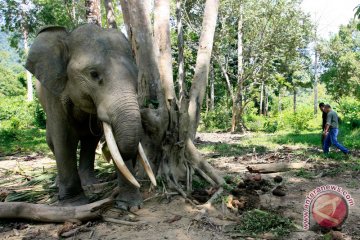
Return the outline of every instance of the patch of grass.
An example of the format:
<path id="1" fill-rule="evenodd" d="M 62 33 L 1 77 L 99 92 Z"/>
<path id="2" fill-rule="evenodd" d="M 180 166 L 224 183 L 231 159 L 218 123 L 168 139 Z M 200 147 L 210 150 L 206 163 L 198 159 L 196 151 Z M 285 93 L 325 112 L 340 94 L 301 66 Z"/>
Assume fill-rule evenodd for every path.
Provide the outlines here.
<path id="1" fill-rule="evenodd" d="M 35 152 L 50 153 L 50 150 L 47 145 L 46 140 L 45 134 L 45 130 L 41 129 L 33 128 L 28 129 L 16 129 L 18 130 L 13 129 L 9 130 L 10 129 L 0 129 L 0 155 L 7 155 L 12 154 L 16 152 L 29 153 Z"/>
<path id="2" fill-rule="evenodd" d="M 321 137 L 320 133 L 316 132 L 306 132 L 302 133 L 282 133 L 278 134 L 273 137 L 274 142 L 278 143 L 279 144 L 284 144 L 295 145 L 299 144 L 305 146 L 320 146 L 321 144 Z"/>
<path id="3" fill-rule="evenodd" d="M 258 209 L 254 209 L 243 214 L 240 225 L 236 229 L 238 232 L 255 236 L 259 234 L 270 232 L 274 234 L 276 237 L 280 237 L 288 235 L 295 227 L 291 220 L 275 213 L 263 211 Z"/>
<path id="4" fill-rule="evenodd" d="M 295 176 L 307 179 L 310 179 L 314 177 L 314 173 L 310 171 L 303 168 L 299 169 L 299 170 L 295 172 Z"/>

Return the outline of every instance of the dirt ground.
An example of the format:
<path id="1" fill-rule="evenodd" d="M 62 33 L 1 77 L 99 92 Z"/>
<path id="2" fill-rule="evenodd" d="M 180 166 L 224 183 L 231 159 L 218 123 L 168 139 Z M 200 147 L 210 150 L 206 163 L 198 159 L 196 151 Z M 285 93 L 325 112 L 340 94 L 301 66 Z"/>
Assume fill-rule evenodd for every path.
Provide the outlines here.
<path id="1" fill-rule="evenodd" d="M 220 202 L 209 208 L 197 208 L 187 202 L 179 196 L 175 196 L 167 198 L 153 193 L 149 194 L 147 189 L 143 189 L 145 202 L 141 209 L 126 213 L 113 210 L 110 215 L 115 218 L 120 218 L 135 225 L 126 225 L 100 221 L 86 223 L 69 239 L 149 239 L 176 239 L 183 240 L 192 239 L 196 240 L 205 239 L 254 239 L 248 236 L 237 234 L 229 230 L 241 220 L 241 216 L 233 214 Z M 296 230 L 289 235 L 286 239 L 323 239 L 320 230 L 302 231 L 303 207 L 306 195 L 312 190 L 319 186 L 329 184 L 335 184 L 347 190 L 355 201 L 355 205 L 350 208 L 350 212 L 346 221 L 341 230 L 342 239 L 360 239 L 360 183 L 360 173 L 344 171 L 335 176 L 323 176 L 322 169 L 332 168 L 332 165 L 319 165 L 313 160 L 299 154 L 294 154 L 297 149 L 293 147 L 283 145 L 281 148 L 257 154 L 250 153 L 239 156 L 221 156 L 215 152 L 205 152 L 204 156 L 219 172 L 223 176 L 231 176 L 243 179 L 249 173 L 246 167 L 250 165 L 269 163 L 270 164 L 297 162 L 307 163 L 307 168 L 314 170 L 315 177 L 305 178 L 295 175 L 293 171 L 262 174 L 263 179 L 272 180 L 274 176 L 280 175 L 284 179 L 281 185 L 285 188 L 286 196 L 278 197 L 269 192 L 264 193 L 260 191 L 260 208 L 274 210 L 283 216 L 291 218 L 297 226 Z M 0 239 L 59 239 L 58 233 L 66 227 L 64 224 L 48 224 L 20 221 L 0 221 Z M 3 157 L 0 161 L 0 179 L 5 178 L 5 172 L 13 171 L 15 175 L 20 173 L 16 169 L 25 168 L 42 169 L 53 168 L 55 163 L 52 159 L 37 155 L 32 156 L 11 156 Z M 234 144 L 241 139 L 242 135 L 219 133 L 199 133 L 197 142 L 198 146 L 221 143 Z M 11 186 L 1 186 L 0 193 Z"/>

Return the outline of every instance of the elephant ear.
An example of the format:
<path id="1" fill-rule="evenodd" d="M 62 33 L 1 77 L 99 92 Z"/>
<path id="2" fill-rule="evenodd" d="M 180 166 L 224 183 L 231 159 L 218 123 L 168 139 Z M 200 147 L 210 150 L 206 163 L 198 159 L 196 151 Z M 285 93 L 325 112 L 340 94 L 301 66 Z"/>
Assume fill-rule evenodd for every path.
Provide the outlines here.
<path id="1" fill-rule="evenodd" d="M 66 39 L 68 34 L 65 28 L 57 26 L 51 26 L 40 29 L 31 47 L 25 67 L 29 71 L 41 82 L 44 87 L 54 94 L 59 95 L 64 90 L 67 79 L 67 73 L 68 53 L 66 45 Z"/>

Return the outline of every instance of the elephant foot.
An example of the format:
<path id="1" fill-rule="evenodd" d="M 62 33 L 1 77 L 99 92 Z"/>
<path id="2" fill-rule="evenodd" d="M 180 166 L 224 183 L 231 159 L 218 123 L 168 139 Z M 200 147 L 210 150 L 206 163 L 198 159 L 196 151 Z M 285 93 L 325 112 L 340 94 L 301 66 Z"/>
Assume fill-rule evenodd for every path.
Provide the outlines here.
<path id="1" fill-rule="evenodd" d="M 139 207 L 143 204 L 143 200 L 141 195 L 139 189 L 135 188 L 124 187 L 120 187 L 120 191 L 115 201 L 116 201 L 116 206 L 121 209 L 128 210 L 132 208 L 133 207 Z"/>
<path id="2" fill-rule="evenodd" d="M 79 172 L 79 175 L 82 187 L 83 186 L 87 186 L 97 184 L 99 183 L 98 179 L 96 178 L 94 173 L 87 173 L 89 172 L 83 173 Z"/>
<path id="3" fill-rule="evenodd" d="M 56 205 L 61 206 L 79 206 L 84 205 L 89 203 L 89 201 L 83 192 L 73 197 L 61 199 L 59 198 L 58 204 Z"/>

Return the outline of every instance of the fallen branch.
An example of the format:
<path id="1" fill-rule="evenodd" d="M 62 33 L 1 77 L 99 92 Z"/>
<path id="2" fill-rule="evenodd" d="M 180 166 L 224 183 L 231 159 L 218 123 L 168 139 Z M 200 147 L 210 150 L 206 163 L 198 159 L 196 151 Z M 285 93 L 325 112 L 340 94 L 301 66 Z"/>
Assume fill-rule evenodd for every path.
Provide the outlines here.
<path id="1" fill-rule="evenodd" d="M 55 223 L 71 221 L 86 221 L 100 218 L 102 213 L 107 209 L 114 205 L 114 199 L 118 193 L 116 190 L 111 196 L 102 200 L 92 203 L 80 206 L 70 206 L 66 207 L 56 206 L 50 206 L 43 204 L 37 204 L 21 202 L 0 202 L 0 219 L 24 219 L 37 221 L 44 222 L 51 222 Z"/>
<path id="2" fill-rule="evenodd" d="M 103 221 L 108 222 L 120 224 L 124 225 L 135 226 L 143 224 L 146 224 L 146 222 L 134 222 L 126 221 L 118 219 L 106 217 L 103 217 L 102 219 Z"/>
<path id="3" fill-rule="evenodd" d="M 293 169 L 299 169 L 307 167 L 311 167 L 311 164 L 309 164 L 305 162 L 301 162 L 297 163 L 280 163 L 260 164 L 256 164 L 248 166 L 247 169 L 252 173 L 269 173 L 284 172 Z"/>

